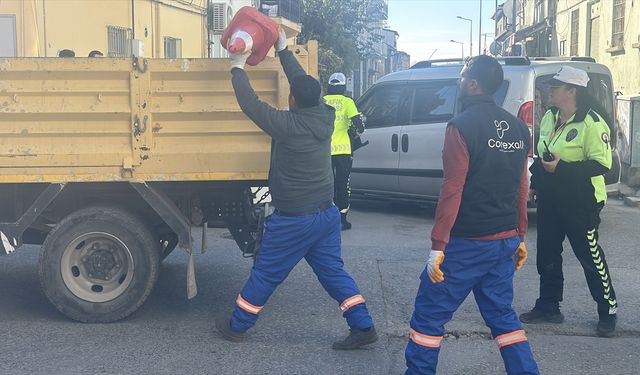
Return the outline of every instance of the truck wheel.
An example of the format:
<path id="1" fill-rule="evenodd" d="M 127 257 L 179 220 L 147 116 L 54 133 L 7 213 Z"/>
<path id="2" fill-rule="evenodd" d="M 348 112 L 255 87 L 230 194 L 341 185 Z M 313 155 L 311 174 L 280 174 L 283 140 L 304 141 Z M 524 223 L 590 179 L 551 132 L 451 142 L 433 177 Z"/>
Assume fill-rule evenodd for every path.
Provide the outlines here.
<path id="1" fill-rule="evenodd" d="M 43 245 L 39 261 L 39 273 L 42 289 L 49 300 L 58 310 L 71 319 L 89 323 L 113 322 L 125 318 L 139 308 L 150 294 L 157 280 L 159 267 L 160 246 L 145 223 L 132 214 L 118 208 L 102 207 L 90 207 L 73 213 L 61 221 L 48 236 Z"/>

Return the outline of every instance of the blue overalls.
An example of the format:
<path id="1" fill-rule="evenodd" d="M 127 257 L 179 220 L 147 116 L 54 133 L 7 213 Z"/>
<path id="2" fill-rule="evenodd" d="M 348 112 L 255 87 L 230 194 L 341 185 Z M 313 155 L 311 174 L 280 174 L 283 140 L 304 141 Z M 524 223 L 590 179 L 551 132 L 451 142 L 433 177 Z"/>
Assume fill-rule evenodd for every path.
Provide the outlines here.
<path id="1" fill-rule="evenodd" d="M 341 254 L 341 221 L 338 209 L 332 204 L 327 208 L 313 214 L 301 216 L 286 216 L 277 212 L 266 219 L 262 244 L 257 260 L 251 271 L 251 276 L 238 296 L 231 321 L 231 329 L 238 332 L 245 332 L 256 323 L 259 313 L 279 284 L 284 281 L 292 269 L 304 258 L 311 267 L 324 288 L 332 298 L 336 300 L 351 329 L 366 329 L 373 326 L 373 321 L 367 309 L 365 302 L 355 282 L 345 270 Z"/>
<path id="2" fill-rule="evenodd" d="M 406 363 L 408 368 L 405 375 L 435 374 L 441 342 L 445 332 L 444 325 L 452 318 L 453 314 L 472 290 L 481 313 L 498 346 L 504 362 L 507 374 L 540 374 L 523 329 L 512 307 L 513 293 L 513 279 L 515 268 L 513 256 L 520 242 L 518 236 L 508 239 L 491 241 L 471 240 L 452 237 L 445 251 L 445 258 L 440 267 L 446 277 L 442 283 L 431 283 L 426 270 L 420 276 L 421 282 L 415 302 L 415 309 L 410 325 L 410 339 L 405 352 Z"/>

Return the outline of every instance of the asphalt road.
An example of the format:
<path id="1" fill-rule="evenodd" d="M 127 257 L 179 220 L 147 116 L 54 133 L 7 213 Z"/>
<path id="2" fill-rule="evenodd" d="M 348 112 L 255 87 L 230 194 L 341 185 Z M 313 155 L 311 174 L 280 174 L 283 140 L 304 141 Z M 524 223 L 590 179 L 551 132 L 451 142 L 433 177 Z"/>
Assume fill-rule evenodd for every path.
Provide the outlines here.
<path id="1" fill-rule="evenodd" d="M 346 334 L 348 329 L 335 302 L 326 295 L 308 266 L 301 263 L 269 301 L 246 343 L 232 344 L 222 340 L 212 326 L 215 314 L 231 307 L 250 270 L 251 260 L 243 259 L 235 244 L 223 230 L 210 230 L 208 241 L 210 249 L 206 254 L 198 254 L 196 267 L 199 294 L 192 302 L 186 299 L 186 255 L 176 251 L 163 263 L 158 285 L 145 305 L 131 317 L 113 324 L 83 324 L 69 321 L 50 305 L 40 290 L 36 268 L 39 248 L 24 247 L 11 256 L 0 258 L 0 374 L 394 374 L 402 374 L 408 325 L 418 284 L 418 277 L 426 262 L 429 235 L 434 216 L 433 209 L 382 203 L 371 204 L 359 202 L 350 216 L 355 228 L 343 234 L 343 252 L 347 268 L 358 282 L 376 322 L 382 340 L 366 349 L 350 352 L 336 352 L 329 347 L 334 340 Z M 618 336 L 611 339 L 595 338 L 596 308 L 590 296 L 580 267 L 568 246 L 565 255 L 565 300 L 562 306 L 567 321 L 561 325 L 536 325 L 525 328 L 543 374 L 590 374 L 631 375 L 640 373 L 640 210 L 626 207 L 613 199 L 604 211 L 601 236 L 620 303 Z M 439 374 L 504 374 L 498 350 L 480 316 L 471 296 L 463 305 L 447 327 L 448 333 L 440 355 Z M 517 274 L 514 306 L 519 313 L 531 309 L 537 295 L 538 281 L 535 266 L 535 214 L 531 214 L 529 239 L 530 258 L 523 271 Z"/>

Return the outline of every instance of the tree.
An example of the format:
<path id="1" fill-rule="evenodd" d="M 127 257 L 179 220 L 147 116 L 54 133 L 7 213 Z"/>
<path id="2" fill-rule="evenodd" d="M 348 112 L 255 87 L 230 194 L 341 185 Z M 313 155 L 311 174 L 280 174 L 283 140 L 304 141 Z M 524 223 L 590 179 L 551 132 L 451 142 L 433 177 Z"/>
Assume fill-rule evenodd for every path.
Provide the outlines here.
<path id="1" fill-rule="evenodd" d="M 338 70 L 347 73 L 355 68 L 360 60 L 375 54 L 375 44 L 382 37 L 373 31 L 376 27 L 381 28 L 380 24 L 376 25 L 376 19 L 381 23 L 380 12 L 384 11 L 384 2 L 379 0 L 303 0 L 302 32 L 299 36 L 299 43 L 305 43 L 312 38 L 319 41 L 319 70 L 321 82 L 327 82 L 329 75 Z"/>

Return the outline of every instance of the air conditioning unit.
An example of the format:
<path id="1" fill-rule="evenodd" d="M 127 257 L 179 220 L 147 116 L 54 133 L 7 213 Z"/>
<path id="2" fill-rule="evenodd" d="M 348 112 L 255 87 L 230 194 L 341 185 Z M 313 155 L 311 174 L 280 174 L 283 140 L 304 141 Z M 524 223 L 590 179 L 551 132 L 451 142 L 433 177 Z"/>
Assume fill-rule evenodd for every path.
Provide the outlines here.
<path id="1" fill-rule="evenodd" d="M 208 15 L 209 30 L 214 33 L 219 34 L 223 32 L 226 27 L 228 23 L 228 4 L 226 3 L 214 2 L 210 4 Z"/>

